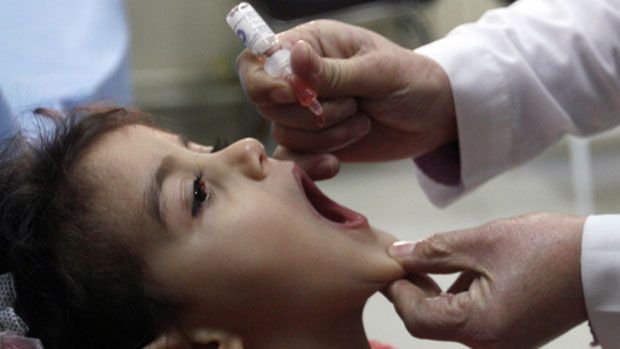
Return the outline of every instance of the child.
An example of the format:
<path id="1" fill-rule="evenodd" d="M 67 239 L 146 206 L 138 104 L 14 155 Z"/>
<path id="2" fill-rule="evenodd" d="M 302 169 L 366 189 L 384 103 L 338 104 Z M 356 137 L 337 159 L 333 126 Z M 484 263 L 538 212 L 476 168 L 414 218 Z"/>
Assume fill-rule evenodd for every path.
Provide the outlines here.
<path id="1" fill-rule="evenodd" d="M 2 260 L 0 273 L 12 273 L 16 290 L 15 312 L 28 327 L 27 336 L 39 338 L 46 349 L 67 348 L 214 348 L 227 349 L 296 348 L 370 348 L 362 325 L 362 310 L 367 299 L 390 282 L 405 276 L 403 270 L 385 252 L 395 238 L 368 225 L 365 217 L 328 199 L 295 164 L 268 158 L 258 140 L 244 139 L 223 149 L 202 146 L 153 126 L 142 112 L 119 108 L 93 107 L 78 109 L 65 118 L 45 109 L 36 111 L 54 121 L 53 130 L 33 142 L 17 135 L 4 146 L 0 171 L 0 248 Z"/>

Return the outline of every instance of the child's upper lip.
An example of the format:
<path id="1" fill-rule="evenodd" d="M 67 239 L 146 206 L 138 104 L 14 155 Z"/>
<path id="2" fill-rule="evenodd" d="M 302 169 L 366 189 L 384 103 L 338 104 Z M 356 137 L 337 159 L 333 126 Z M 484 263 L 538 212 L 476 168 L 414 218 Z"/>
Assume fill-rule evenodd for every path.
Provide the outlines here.
<path id="1" fill-rule="evenodd" d="M 341 228 L 350 229 L 354 229 L 367 228 L 369 225 L 366 217 L 363 215 L 337 203 L 322 193 L 306 173 L 298 166 L 294 165 L 292 171 L 300 190 L 305 198 L 307 203 L 313 212 L 320 217 Z"/>

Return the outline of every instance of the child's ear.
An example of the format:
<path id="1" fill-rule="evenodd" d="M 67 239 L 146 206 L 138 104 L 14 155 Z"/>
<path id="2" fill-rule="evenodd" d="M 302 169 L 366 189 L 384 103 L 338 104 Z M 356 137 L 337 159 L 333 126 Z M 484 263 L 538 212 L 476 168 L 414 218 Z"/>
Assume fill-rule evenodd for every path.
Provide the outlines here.
<path id="1" fill-rule="evenodd" d="M 183 333 L 178 330 L 167 331 L 154 341 L 142 349 L 243 349 L 242 342 L 239 337 L 235 336 L 223 331 L 201 329 L 195 330 L 189 333 Z"/>

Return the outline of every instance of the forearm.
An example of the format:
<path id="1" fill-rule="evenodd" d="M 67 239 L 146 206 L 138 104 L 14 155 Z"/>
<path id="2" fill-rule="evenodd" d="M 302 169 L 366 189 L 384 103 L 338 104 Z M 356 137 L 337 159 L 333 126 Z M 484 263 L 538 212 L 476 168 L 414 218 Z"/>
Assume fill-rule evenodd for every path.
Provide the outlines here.
<path id="1" fill-rule="evenodd" d="M 457 185 L 443 186 L 436 185 L 433 171 L 424 170 L 419 173 L 426 190 L 436 204 L 444 205 L 495 176 L 534 157 L 565 134 L 588 135 L 614 127 L 620 120 L 620 43 L 613 34 L 620 32 L 620 0 L 545 0 L 522 0 L 512 7 L 489 12 L 477 23 L 459 27 L 447 37 L 417 51 L 436 60 L 448 74 L 453 92 L 457 118 L 459 143 L 460 181 Z"/>

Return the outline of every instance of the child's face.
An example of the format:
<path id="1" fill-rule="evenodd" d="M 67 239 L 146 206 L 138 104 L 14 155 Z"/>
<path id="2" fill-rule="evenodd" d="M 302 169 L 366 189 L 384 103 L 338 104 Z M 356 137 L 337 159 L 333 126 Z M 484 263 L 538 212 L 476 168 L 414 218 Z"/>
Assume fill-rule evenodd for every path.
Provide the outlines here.
<path id="1" fill-rule="evenodd" d="M 336 223 L 318 214 L 308 200 L 300 171 L 291 163 L 267 158 L 260 143 L 250 139 L 239 141 L 213 154 L 210 148 L 190 143 L 187 147 L 174 135 L 143 126 L 128 126 L 106 135 L 98 141 L 80 164 L 80 169 L 101 185 L 97 209 L 110 225 L 146 263 L 149 275 L 158 287 L 190 304 L 185 321 L 221 326 L 238 324 L 240 318 L 247 322 L 254 318 L 274 326 L 274 321 L 286 321 L 288 314 L 329 311 L 342 311 L 351 307 L 360 307 L 368 296 L 389 282 L 402 276 L 402 269 L 386 255 L 387 246 L 395 240 L 390 236 L 370 227 L 363 216 L 338 207 L 331 210 L 332 214 L 343 216 L 348 223 Z"/>

